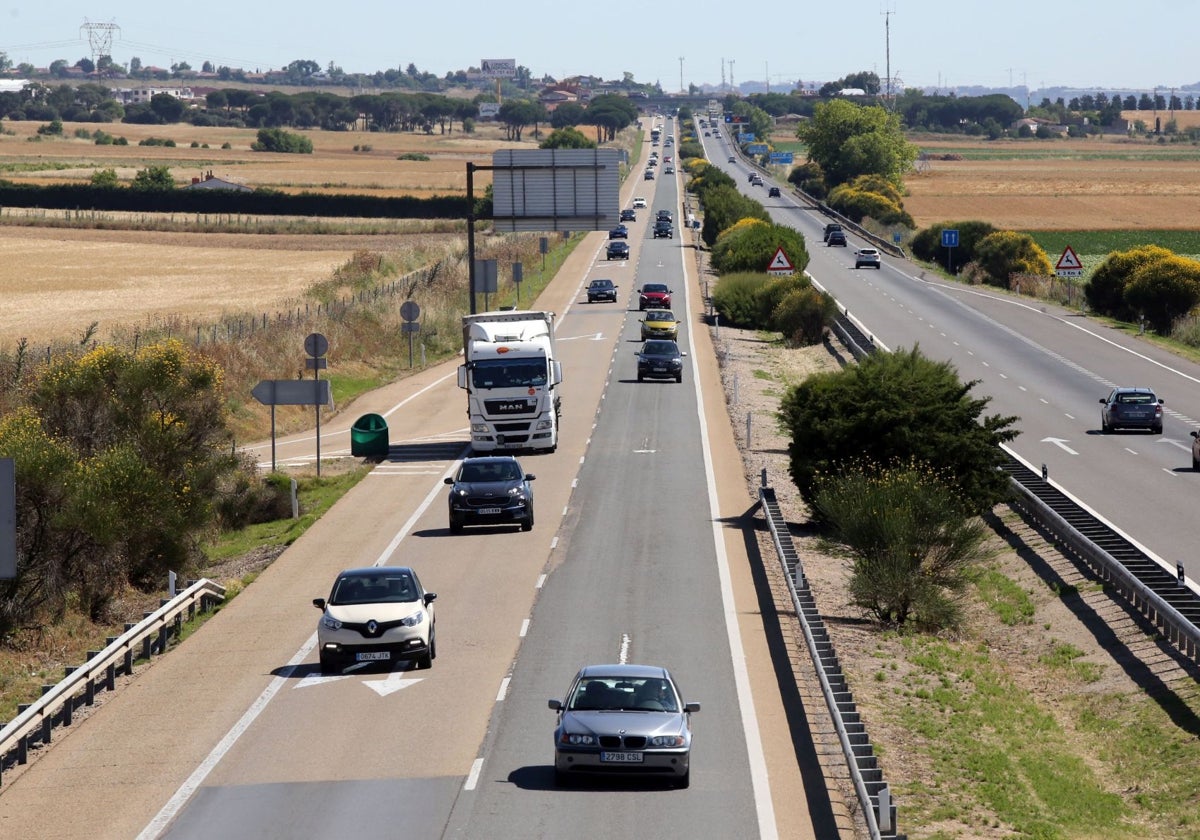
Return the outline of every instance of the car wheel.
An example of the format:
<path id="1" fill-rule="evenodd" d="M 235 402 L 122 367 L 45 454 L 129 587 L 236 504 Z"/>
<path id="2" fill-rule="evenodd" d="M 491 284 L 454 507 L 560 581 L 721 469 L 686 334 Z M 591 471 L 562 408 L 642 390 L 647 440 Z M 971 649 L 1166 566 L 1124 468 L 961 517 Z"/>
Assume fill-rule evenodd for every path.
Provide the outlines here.
<path id="1" fill-rule="evenodd" d="M 554 783 L 556 787 L 563 788 L 571 786 L 571 779 L 569 774 L 559 770 L 556 768 L 554 771 Z"/>
<path id="2" fill-rule="evenodd" d="M 678 383 L 682 383 L 682 372 L 675 377 L 675 381 Z"/>
<path id="3" fill-rule="evenodd" d="M 1197 459 L 1193 454 L 1192 459 L 1192 467 L 1194 471 L 1200 471 L 1200 459 Z"/>
<path id="4" fill-rule="evenodd" d="M 1163 431 L 1163 427 L 1160 425 L 1151 428 L 1152 434 L 1157 434 L 1161 435 Z"/>
<path id="5" fill-rule="evenodd" d="M 1102 416 L 1102 420 L 1101 429 L 1102 433 L 1107 434 L 1112 432 L 1112 427 Z"/>
<path id="6" fill-rule="evenodd" d="M 334 673 L 340 670 L 338 664 L 334 658 L 322 652 L 320 655 L 320 669 L 321 673 L 326 674 Z"/>
<path id="7" fill-rule="evenodd" d="M 434 658 L 435 636 L 435 632 L 431 629 L 429 648 L 427 652 L 418 656 L 415 661 L 416 669 L 425 670 L 432 668 L 432 659 Z"/>
<path id="8" fill-rule="evenodd" d="M 677 778 L 675 783 L 677 788 L 682 789 L 686 789 L 690 787 L 690 767 L 682 776 Z"/>
<path id="9" fill-rule="evenodd" d="M 534 523 L 534 515 L 533 508 L 530 507 L 526 518 L 521 522 L 521 531 L 528 532 L 532 530 Z"/>
<path id="10" fill-rule="evenodd" d="M 639 373 L 637 377 L 637 381 L 640 383 L 644 381 L 644 377 L 643 375 Z"/>
<path id="11" fill-rule="evenodd" d="M 453 533 L 461 533 L 463 529 L 463 524 L 458 518 L 451 516 L 449 520 L 449 530 Z"/>
<path id="12" fill-rule="evenodd" d="M 434 628 L 431 628 L 430 647 L 429 657 L 431 660 L 437 658 L 436 643 L 436 632 Z"/>

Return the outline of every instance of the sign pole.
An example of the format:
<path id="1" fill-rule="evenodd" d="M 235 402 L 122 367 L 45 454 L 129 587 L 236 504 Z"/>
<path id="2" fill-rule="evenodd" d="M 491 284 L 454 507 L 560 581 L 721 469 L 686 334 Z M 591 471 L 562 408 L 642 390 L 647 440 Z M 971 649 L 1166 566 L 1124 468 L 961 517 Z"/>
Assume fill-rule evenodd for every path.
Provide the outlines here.
<path id="1" fill-rule="evenodd" d="M 473 181 L 475 165 L 469 160 L 466 165 L 467 219 L 468 261 L 469 287 L 469 314 L 477 314 L 475 298 L 476 284 L 475 259 L 475 223 Z"/>
<path id="2" fill-rule="evenodd" d="M 276 460 L 276 409 L 273 401 L 270 407 L 271 423 L 271 456 L 272 472 L 277 471 Z"/>

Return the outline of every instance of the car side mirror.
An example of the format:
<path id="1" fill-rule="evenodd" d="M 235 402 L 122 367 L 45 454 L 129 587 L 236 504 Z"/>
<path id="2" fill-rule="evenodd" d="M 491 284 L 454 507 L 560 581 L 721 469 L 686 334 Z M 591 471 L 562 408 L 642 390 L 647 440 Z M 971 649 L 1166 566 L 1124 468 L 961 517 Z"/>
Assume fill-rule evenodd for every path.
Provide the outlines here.
<path id="1" fill-rule="evenodd" d="M 424 596 L 424 602 L 427 607 L 431 602 L 437 599 L 437 593 L 427 592 Z"/>
<path id="2" fill-rule="evenodd" d="M 693 702 L 689 703 L 686 703 L 683 710 L 687 713 L 699 712 L 701 708 L 701 704 L 697 702 Z"/>
<path id="3" fill-rule="evenodd" d="M 1104 398 L 1102 398 L 1098 400 L 1100 404 L 1104 404 L 1108 401 Z"/>
<path id="4" fill-rule="evenodd" d="M 1165 404 L 1165 399 L 1163 398 L 1159 398 L 1158 401 L 1159 404 Z"/>
<path id="5" fill-rule="evenodd" d="M 549 699 L 548 702 L 548 708 L 555 711 L 561 711 L 563 706 L 561 700 L 555 699 Z"/>
<path id="6" fill-rule="evenodd" d="M 455 481 L 453 477 L 447 477 L 445 478 L 444 479 L 444 484 L 448 485 L 452 485 L 456 482 Z"/>
<path id="7" fill-rule="evenodd" d="M 1200 438 L 1200 432 L 1194 431 L 1193 431 L 1189 433 L 1192 438 Z"/>
<path id="8" fill-rule="evenodd" d="M 528 481 L 532 481 L 536 479 L 536 475 L 532 474 L 527 474 L 524 476 L 524 480 Z"/>
<path id="9" fill-rule="evenodd" d="M 314 598 L 312 602 L 314 607 L 319 609 L 324 610 L 326 606 L 326 600 L 323 598 Z"/>

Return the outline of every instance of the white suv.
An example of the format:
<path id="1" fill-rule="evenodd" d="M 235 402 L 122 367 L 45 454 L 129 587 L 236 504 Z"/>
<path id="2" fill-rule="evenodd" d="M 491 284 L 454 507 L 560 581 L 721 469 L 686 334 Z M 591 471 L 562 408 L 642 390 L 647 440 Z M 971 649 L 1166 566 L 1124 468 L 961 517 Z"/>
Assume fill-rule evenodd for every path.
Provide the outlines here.
<path id="1" fill-rule="evenodd" d="M 873 267 L 877 269 L 881 269 L 881 263 L 880 254 L 878 250 L 874 248 L 860 248 L 855 253 L 855 268 L 868 267 Z"/>
<path id="2" fill-rule="evenodd" d="M 415 660 L 417 668 L 430 668 L 436 655 L 435 619 L 433 605 L 436 595 L 423 589 L 416 574 L 411 568 L 381 566 L 345 570 L 338 575 L 328 599 L 316 598 L 312 604 L 323 612 L 317 628 L 320 669 L 327 674 L 349 665 L 365 663 L 382 663 L 390 667 L 396 660 Z"/>
<path id="3" fill-rule="evenodd" d="M 642 197 L 634 197 L 632 205 L 634 209 L 645 209 L 647 206 L 646 198 Z"/>

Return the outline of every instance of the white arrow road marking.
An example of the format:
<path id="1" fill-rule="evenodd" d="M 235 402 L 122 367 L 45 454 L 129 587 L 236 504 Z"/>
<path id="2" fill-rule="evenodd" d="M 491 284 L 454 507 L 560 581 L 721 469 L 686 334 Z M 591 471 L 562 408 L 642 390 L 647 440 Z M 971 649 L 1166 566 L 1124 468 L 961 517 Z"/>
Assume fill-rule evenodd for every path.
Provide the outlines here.
<path id="1" fill-rule="evenodd" d="M 1059 447 L 1069 454 L 1074 455 L 1080 454 L 1066 445 L 1067 441 L 1064 439 L 1050 438 L 1046 438 L 1041 441 L 1042 442 L 1052 443 Z"/>
<path id="2" fill-rule="evenodd" d="M 561 337 L 556 334 L 555 339 L 561 342 L 575 340 L 586 340 L 599 341 L 604 339 L 604 333 L 597 333 L 584 335 Z"/>
<path id="3" fill-rule="evenodd" d="M 375 691 L 382 697 L 416 684 L 421 682 L 423 678 L 410 679 L 404 677 L 404 672 L 393 672 L 386 679 L 378 680 L 364 680 L 365 685 Z"/>
<path id="4" fill-rule="evenodd" d="M 1184 450 L 1190 452 L 1192 448 L 1190 444 L 1171 439 L 1161 438 L 1157 442 L 1161 444 L 1163 443 L 1172 445 Z"/>
<path id="5" fill-rule="evenodd" d="M 295 689 L 347 679 L 350 675 L 328 675 L 317 672 L 308 674 L 293 687 Z"/>

